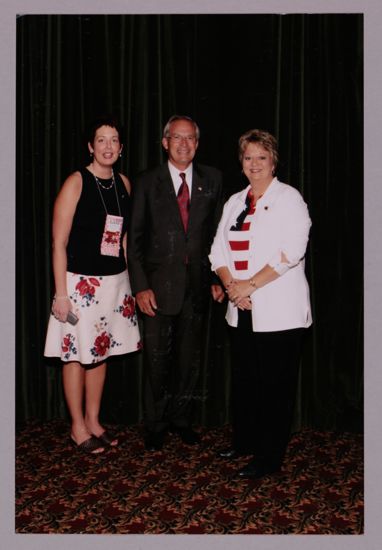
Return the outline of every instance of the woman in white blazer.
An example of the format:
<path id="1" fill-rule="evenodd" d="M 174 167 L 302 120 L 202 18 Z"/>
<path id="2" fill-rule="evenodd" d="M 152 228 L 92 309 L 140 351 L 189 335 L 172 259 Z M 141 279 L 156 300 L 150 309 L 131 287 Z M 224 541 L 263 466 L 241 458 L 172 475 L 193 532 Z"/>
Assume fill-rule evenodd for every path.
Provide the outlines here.
<path id="1" fill-rule="evenodd" d="M 250 130 L 239 138 L 239 158 L 249 185 L 243 190 L 233 195 L 226 203 L 210 253 L 211 268 L 218 274 L 226 290 L 229 300 L 226 318 L 231 332 L 233 434 L 232 447 L 218 452 L 221 458 L 235 458 L 241 455 L 252 455 L 252 459 L 238 474 L 242 477 L 257 478 L 280 471 L 288 442 L 296 390 L 302 337 L 305 329 L 312 323 L 308 284 L 304 272 L 304 259 L 311 222 L 306 204 L 296 189 L 279 181 L 274 175 L 278 160 L 277 143 L 272 134 L 259 130 Z"/>

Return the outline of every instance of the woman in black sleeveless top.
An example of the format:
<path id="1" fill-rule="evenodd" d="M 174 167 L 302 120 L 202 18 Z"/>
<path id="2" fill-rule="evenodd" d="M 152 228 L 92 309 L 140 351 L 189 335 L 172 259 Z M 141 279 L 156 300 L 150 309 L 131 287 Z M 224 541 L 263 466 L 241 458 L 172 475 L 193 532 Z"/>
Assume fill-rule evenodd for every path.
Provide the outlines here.
<path id="1" fill-rule="evenodd" d="M 122 152 L 119 127 L 114 119 L 105 118 L 97 120 L 90 133 L 88 147 L 93 160 L 86 168 L 75 172 L 66 179 L 55 202 L 53 218 L 53 265 L 55 292 L 48 328 L 44 355 L 48 357 L 60 357 L 63 362 L 63 382 L 65 396 L 72 420 L 71 439 L 80 450 L 90 453 L 102 453 L 107 445 L 118 445 L 118 438 L 99 423 L 99 412 L 106 371 L 106 359 L 112 355 L 124 354 L 140 349 L 140 338 L 134 302 L 131 291 L 126 262 L 126 233 L 130 187 L 127 177 L 122 174 L 114 174 L 113 166 Z M 85 398 L 85 415 L 82 407 Z"/>

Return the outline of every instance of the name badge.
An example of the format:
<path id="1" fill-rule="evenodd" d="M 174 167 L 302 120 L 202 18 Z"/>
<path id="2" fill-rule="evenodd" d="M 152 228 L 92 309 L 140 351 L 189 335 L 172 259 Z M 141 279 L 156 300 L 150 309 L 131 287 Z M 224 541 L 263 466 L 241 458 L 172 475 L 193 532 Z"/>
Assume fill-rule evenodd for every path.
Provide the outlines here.
<path id="1" fill-rule="evenodd" d="M 101 255 L 112 256 L 119 257 L 121 236 L 122 232 L 123 221 L 123 217 L 111 215 L 107 214 L 105 222 L 104 230 L 101 243 Z"/>

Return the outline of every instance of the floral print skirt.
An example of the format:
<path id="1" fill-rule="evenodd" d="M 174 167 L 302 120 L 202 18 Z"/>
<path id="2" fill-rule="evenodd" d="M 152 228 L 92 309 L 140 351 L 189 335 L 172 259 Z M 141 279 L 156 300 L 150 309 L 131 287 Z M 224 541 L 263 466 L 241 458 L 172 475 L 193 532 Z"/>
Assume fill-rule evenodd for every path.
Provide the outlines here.
<path id="1" fill-rule="evenodd" d="M 135 308 L 135 301 L 131 294 L 130 284 L 127 270 L 116 275 L 94 276 L 67 273 L 67 287 L 73 311 L 79 319 L 75 326 L 67 322 L 63 323 L 59 321 L 51 314 L 49 321 L 44 353 L 45 357 L 60 357 L 63 362 L 77 361 L 83 364 L 92 364 L 101 362 L 110 356 L 124 354 L 136 351 L 142 347 Z"/>

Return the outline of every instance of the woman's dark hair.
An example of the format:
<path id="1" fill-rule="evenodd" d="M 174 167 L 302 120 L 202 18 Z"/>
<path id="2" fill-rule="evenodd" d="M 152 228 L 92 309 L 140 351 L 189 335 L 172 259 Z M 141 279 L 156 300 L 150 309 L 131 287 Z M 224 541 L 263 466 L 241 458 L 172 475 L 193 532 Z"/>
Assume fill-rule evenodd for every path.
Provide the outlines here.
<path id="1" fill-rule="evenodd" d="M 97 117 L 91 124 L 87 132 L 87 142 L 93 146 L 96 132 L 100 127 L 104 126 L 108 126 L 117 130 L 119 138 L 120 143 L 123 144 L 124 140 L 123 139 L 123 129 L 116 117 L 113 115 L 106 115 L 108 114 Z"/>

